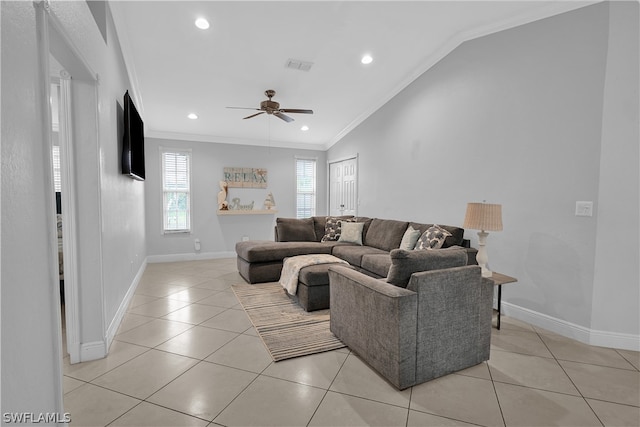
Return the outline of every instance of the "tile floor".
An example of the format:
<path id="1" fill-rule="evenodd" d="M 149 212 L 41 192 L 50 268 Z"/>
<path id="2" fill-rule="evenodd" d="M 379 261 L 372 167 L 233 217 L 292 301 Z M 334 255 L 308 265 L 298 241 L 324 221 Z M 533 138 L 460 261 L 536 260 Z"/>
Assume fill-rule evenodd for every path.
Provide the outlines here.
<path id="1" fill-rule="evenodd" d="M 229 286 L 241 282 L 233 259 L 149 264 L 106 359 L 71 365 L 66 358 L 64 369 L 65 407 L 72 417 L 72 426 L 214 426 L 218 425 L 337 426 L 377 425 L 386 426 L 454 426 L 470 425 L 493 426 L 638 426 L 640 422 L 640 356 L 638 352 L 592 347 L 505 317 L 500 331 L 493 330 L 490 362 L 402 391 L 396 390 L 347 349 L 273 363 Z"/>

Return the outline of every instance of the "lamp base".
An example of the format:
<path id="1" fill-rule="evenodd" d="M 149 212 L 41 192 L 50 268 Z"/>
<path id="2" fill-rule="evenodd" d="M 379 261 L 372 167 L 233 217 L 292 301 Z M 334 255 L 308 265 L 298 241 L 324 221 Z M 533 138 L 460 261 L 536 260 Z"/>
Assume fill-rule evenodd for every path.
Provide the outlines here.
<path id="1" fill-rule="evenodd" d="M 488 255 L 486 249 L 486 242 L 488 233 L 483 230 L 477 233 L 479 238 L 478 247 L 479 245 L 477 256 L 476 254 L 476 259 L 482 271 L 482 277 L 492 277 L 492 271 L 487 268 L 488 259 Z"/>
<path id="2" fill-rule="evenodd" d="M 493 274 L 491 270 L 486 269 L 482 269 L 482 277 L 488 278 L 492 277 Z"/>

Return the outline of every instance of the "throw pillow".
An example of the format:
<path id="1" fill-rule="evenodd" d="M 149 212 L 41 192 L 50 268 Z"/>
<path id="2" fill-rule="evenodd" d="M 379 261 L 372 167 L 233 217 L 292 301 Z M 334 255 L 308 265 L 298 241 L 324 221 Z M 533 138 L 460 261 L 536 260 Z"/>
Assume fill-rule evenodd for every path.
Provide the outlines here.
<path id="1" fill-rule="evenodd" d="M 451 236 L 451 233 L 436 224 L 433 225 L 433 226 L 426 230 L 418 240 L 415 247 L 416 250 L 427 250 L 440 249 L 443 245 L 446 237 Z"/>
<path id="2" fill-rule="evenodd" d="M 325 229 L 325 233 L 320 242 L 334 241 L 338 241 L 341 233 L 341 224 L 344 220 L 334 217 L 327 217 L 326 222 Z"/>
<path id="3" fill-rule="evenodd" d="M 341 221 L 340 227 L 341 231 L 340 236 L 338 240 L 339 242 L 352 243 L 362 246 L 362 238 L 365 222 L 357 222 Z"/>
<path id="4" fill-rule="evenodd" d="M 408 250 L 412 250 L 414 249 L 419 238 L 421 234 L 419 230 L 415 230 L 412 226 L 409 226 L 405 232 L 401 241 L 399 249 Z"/>
<path id="5" fill-rule="evenodd" d="M 299 219 L 287 218 L 276 218 L 277 241 L 281 242 L 298 241 L 317 241 L 314 230 L 312 218 Z"/>

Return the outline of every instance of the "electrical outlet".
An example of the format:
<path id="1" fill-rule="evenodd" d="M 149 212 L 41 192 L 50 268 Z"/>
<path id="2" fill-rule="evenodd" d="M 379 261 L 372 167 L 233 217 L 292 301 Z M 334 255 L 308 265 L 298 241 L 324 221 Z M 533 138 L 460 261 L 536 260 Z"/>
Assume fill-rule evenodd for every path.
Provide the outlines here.
<path id="1" fill-rule="evenodd" d="M 248 241 L 249 241 L 249 237 L 247 236 L 242 236 L 242 240 L 243 242 Z"/>
<path id="2" fill-rule="evenodd" d="M 591 201 L 577 201 L 576 204 L 575 215 L 578 216 L 582 216 L 589 217 L 593 216 L 593 202 Z"/>
<path id="3" fill-rule="evenodd" d="M 196 251 L 200 251 L 201 249 L 201 244 L 199 239 L 197 237 L 194 241 L 194 247 Z"/>

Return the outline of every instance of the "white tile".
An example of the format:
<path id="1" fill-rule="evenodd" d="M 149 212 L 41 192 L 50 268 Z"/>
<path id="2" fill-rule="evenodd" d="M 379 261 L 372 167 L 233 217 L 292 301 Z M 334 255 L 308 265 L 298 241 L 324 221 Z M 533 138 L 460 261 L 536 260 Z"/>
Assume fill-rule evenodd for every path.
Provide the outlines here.
<path id="1" fill-rule="evenodd" d="M 140 400 L 90 384 L 86 384 L 65 395 L 64 400 L 65 412 L 69 413 L 71 417 L 70 425 L 82 427 L 95 426 L 105 426 L 125 413 L 138 404 Z"/>
<path id="2" fill-rule="evenodd" d="M 211 420 L 215 417 L 256 378 L 257 374 L 252 373 L 207 362 L 201 362 L 160 390 L 150 397 L 148 401 L 188 414 L 204 419 Z"/>
<path id="3" fill-rule="evenodd" d="M 196 364 L 198 360 L 156 350 L 151 350 L 118 367 L 93 381 L 92 383 L 121 393 L 141 399 L 145 399 Z"/>
<path id="4" fill-rule="evenodd" d="M 326 389 L 331 385 L 347 356 L 347 354 L 335 351 L 331 351 L 312 355 L 285 360 L 270 364 L 262 373 L 265 375 Z"/>
<path id="5" fill-rule="evenodd" d="M 272 363 L 272 358 L 264 346 L 260 338 L 244 335 L 240 335 L 206 358 L 207 361 L 258 373 L 262 372 L 264 369 Z"/>
<path id="6" fill-rule="evenodd" d="M 156 347 L 157 349 L 198 359 L 203 359 L 239 335 L 237 333 L 198 326 L 195 326 Z"/>
<path id="7" fill-rule="evenodd" d="M 137 427 L 204 427 L 208 425 L 208 421 L 190 416 L 165 408 L 146 402 L 142 402 L 109 425 L 109 427 L 116 427 L 120 426 Z"/>
<path id="8" fill-rule="evenodd" d="M 347 358 L 330 388 L 330 390 L 394 405 L 404 407 L 408 407 L 411 393 L 410 389 L 399 391 L 382 377 L 374 370 L 353 354 L 350 354 Z"/>
<path id="9" fill-rule="evenodd" d="M 568 395 L 506 384 L 496 383 L 495 386 L 506 424 L 512 426 L 602 426 L 592 410 L 582 397 Z"/>
<path id="10" fill-rule="evenodd" d="M 311 420 L 309 426 L 385 426 L 404 426 L 407 419 L 408 409 L 356 397 L 333 392 L 329 391 L 324 398 L 318 409 Z"/>
<path id="11" fill-rule="evenodd" d="M 200 324 L 202 326 L 225 330 L 240 333 L 242 333 L 253 326 L 247 314 L 243 310 L 229 309 Z"/>
<path id="12" fill-rule="evenodd" d="M 325 393 L 323 390 L 299 384 L 268 377 L 260 376 L 252 383 L 219 415 L 213 421 L 226 426 L 294 426 L 307 425 Z"/>
<path id="13" fill-rule="evenodd" d="M 225 308 L 202 304 L 194 303 L 170 313 L 162 318 L 164 319 L 197 325 L 210 319 L 226 310 Z"/>
<path id="14" fill-rule="evenodd" d="M 555 359 L 533 356 L 501 351 L 492 351 L 488 363 L 493 381 L 501 382 L 568 394 L 579 395 L 578 391 L 564 371 Z"/>
<path id="15" fill-rule="evenodd" d="M 412 392 L 410 409 L 428 413 L 439 416 L 476 424 L 489 426 L 499 426 L 504 425 L 499 404 L 491 381 L 467 376 L 451 374 L 414 386 Z"/>
<path id="16" fill-rule="evenodd" d="M 63 365 L 64 375 L 88 382 L 98 377 L 115 368 L 149 350 L 149 348 L 114 340 L 110 348 L 108 357 L 101 359 L 85 362 L 77 363 L 72 365 L 67 362 Z"/>
<path id="17" fill-rule="evenodd" d="M 156 319 L 148 323 L 142 325 L 116 336 L 117 340 L 148 347 L 154 347 L 168 340 L 193 327 L 193 325 L 185 323 L 170 321 L 162 319 Z"/>

